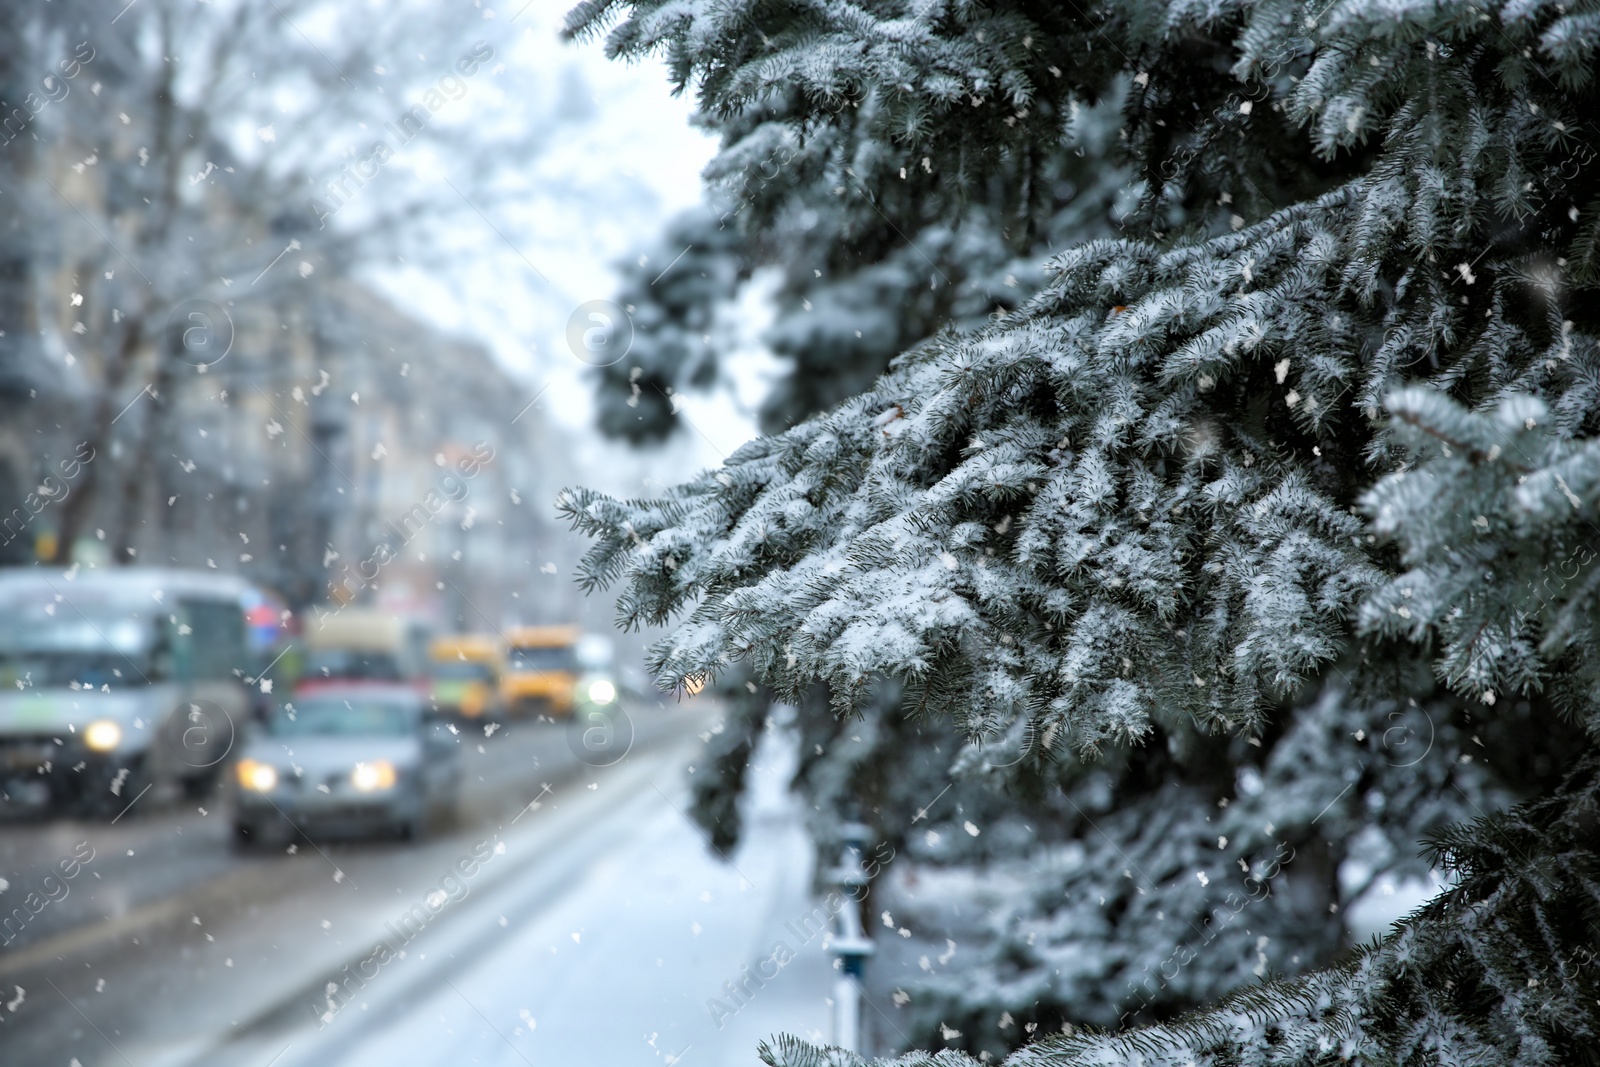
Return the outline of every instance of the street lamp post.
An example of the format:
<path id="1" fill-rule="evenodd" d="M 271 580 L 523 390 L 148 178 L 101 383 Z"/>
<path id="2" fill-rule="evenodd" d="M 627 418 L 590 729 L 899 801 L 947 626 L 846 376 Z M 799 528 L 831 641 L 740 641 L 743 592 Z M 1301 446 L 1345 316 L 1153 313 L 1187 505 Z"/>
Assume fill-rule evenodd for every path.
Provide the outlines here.
<path id="1" fill-rule="evenodd" d="M 876 950 L 873 942 L 866 935 L 860 909 L 870 877 L 861 862 L 874 835 L 871 827 L 861 823 L 847 823 L 841 829 L 843 845 L 839 864 L 830 872 L 829 879 L 848 899 L 836 917 L 837 929 L 829 947 L 836 954 L 835 968 L 839 973 L 834 985 L 834 1045 L 854 1053 L 862 1050 L 860 1021 L 863 992 L 862 982 L 865 960 Z"/>

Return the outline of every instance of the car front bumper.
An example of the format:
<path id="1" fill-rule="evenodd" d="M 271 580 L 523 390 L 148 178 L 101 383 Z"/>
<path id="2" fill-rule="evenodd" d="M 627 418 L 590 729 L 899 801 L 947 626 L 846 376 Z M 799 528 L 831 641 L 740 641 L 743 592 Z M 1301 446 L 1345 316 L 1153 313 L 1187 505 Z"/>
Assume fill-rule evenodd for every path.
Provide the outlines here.
<path id="1" fill-rule="evenodd" d="M 491 691 L 483 685 L 465 686 L 449 686 L 437 685 L 431 695 L 432 704 L 440 711 L 468 718 L 484 717 L 492 711 Z"/>
<path id="2" fill-rule="evenodd" d="M 507 706 L 514 706 L 523 702 L 544 702 L 555 712 L 568 713 L 573 708 L 575 680 L 571 675 L 551 673 L 508 676 L 502 683 L 501 690 L 502 699 Z"/>
<path id="3" fill-rule="evenodd" d="M 237 791 L 234 802 L 234 822 L 266 835 L 291 831 L 334 836 L 363 835 L 400 828 L 420 817 L 422 804 L 410 790 L 398 788 L 375 793 L 358 793 L 299 795 L 287 790 L 277 790 L 267 793 Z"/>
<path id="4" fill-rule="evenodd" d="M 117 797 L 110 791 L 122 768 L 137 766 L 141 754 L 133 751 L 96 752 L 85 747 L 68 735 L 59 742 L 52 736 L 9 736 L 0 738 L 0 811 L 49 811 L 88 800 L 101 800 L 109 806 Z"/>

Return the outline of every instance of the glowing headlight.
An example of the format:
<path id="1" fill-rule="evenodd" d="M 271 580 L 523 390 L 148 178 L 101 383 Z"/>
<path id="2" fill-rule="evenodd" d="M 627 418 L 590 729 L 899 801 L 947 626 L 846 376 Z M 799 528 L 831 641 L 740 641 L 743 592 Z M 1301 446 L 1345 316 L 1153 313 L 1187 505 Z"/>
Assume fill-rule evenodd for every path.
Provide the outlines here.
<path id="1" fill-rule="evenodd" d="M 616 687 L 609 680 L 599 679 L 590 684 L 587 694 L 590 701 L 597 704 L 608 704 L 616 698 Z"/>
<path id="2" fill-rule="evenodd" d="M 84 731 L 84 742 L 87 747 L 96 752 L 108 752 L 116 748 L 122 739 L 122 730 L 118 723 L 110 720 L 99 720 L 90 724 Z"/>
<path id="3" fill-rule="evenodd" d="M 367 792 L 392 788 L 396 780 L 396 772 L 392 764 L 386 761 L 376 761 L 371 763 L 358 763 L 352 772 L 351 781 L 356 790 Z"/>
<path id="4" fill-rule="evenodd" d="M 241 786 L 259 792 L 268 792 L 275 788 L 278 782 L 278 771 L 269 764 L 247 759 L 241 761 L 237 766 L 237 777 Z"/>

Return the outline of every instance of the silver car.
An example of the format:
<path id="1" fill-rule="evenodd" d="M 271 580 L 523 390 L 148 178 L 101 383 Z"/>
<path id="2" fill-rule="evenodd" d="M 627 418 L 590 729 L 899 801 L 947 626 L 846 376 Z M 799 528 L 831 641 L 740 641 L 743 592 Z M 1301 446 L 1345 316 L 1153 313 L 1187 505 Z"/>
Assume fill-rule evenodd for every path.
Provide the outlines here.
<path id="1" fill-rule="evenodd" d="M 405 686 L 355 683 L 321 686 L 275 710 L 242 747 L 229 775 L 236 840 L 242 845 L 254 843 L 279 844 L 299 834 L 348 836 L 393 833 L 412 839 L 423 837 L 433 816 L 454 808 L 462 779 L 457 754 L 462 737 L 446 722 L 432 715 L 420 692 Z"/>

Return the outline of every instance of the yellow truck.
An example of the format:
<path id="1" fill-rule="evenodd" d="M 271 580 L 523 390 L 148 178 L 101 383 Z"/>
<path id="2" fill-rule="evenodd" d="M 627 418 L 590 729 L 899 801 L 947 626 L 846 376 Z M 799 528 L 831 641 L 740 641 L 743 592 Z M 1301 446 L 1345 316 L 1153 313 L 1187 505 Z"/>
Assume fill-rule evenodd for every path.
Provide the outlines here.
<path id="1" fill-rule="evenodd" d="M 512 628 L 506 632 L 507 645 L 500 691 L 504 706 L 509 710 L 529 715 L 536 707 L 543 706 L 553 715 L 566 716 L 571 714 L 574 706 L 574 692 L 580 674 L 577 647 L 583 631 L 577 626 L 530 626 Z"/>
<path id="2" fill-rule="evenodd" d="M 434 706 L 442 712 L 469 718 L 493 718 L 501 708 L 500 689 L 503 659 L 499 639 L 490 635 L 457 634 L 436 638 L 430 643 L 429 658 L 430 695 Z"/>

